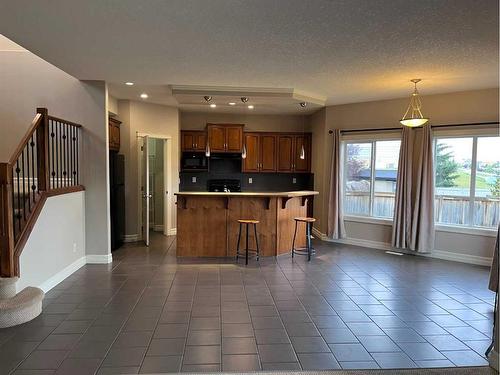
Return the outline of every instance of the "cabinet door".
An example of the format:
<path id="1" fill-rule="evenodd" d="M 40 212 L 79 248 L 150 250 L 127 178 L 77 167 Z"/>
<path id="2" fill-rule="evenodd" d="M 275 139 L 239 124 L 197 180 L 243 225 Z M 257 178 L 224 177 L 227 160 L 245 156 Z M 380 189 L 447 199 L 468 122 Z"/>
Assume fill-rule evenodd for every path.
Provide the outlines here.
<path id="1" fill-rule="evenodd" d="M 293 155 L 294 135 L 278 135 L 278 162 L 277 168 L 278 172 L 291 172 L 293 165 Z"/>
<path id="2" fill-rule="evenodd" d="M 204 132 L 197 132 L 194 136 L 194 141 L 195 147 L 194 147 L 196 151 L 205 151 L 206 145 L 206 133 Z"/>
<path id="3" fill-rule="evenodd" d="M 117 151 L 119 151 L 120 147 L 120 126 L 117 124 L 113 124 L 112 127 L 112 137 L 114 146 Z"/>
<path id="4" fill-rule="evenodd" d="M 223 126 L 210 125 L 208 128 L 208 134 L 209 144 L 211 151 L 216 152 L 226 152 L 225 146 L 226 140 L 226 128 Z"/>
<path id="5" fill-rule="evenodd" d="M 244 143 L 246 147 L 247 155 L 245 159 L 243 159 L 243 164 L 242 168 L 243 172 L 259 172 L 259 135 L 254 133 L 244 133 Z"/>
<path id="6" fill-rule="evenodd" d="M 310 172 L 311 152 L 311 137 L 308 135 L 295 135 L 294 160 L 294 172 L 301 172 L 305 173 Z M 304 148 L 304 159 L 300 158 L 302 147 Z"/>
<path id="7" fill-rule="evenodd" d="M 242 126 L 226 126 L 226 151 L 231 152 L 241 152 L 243 145 L 243 130 Z"/>
<path id="8" fill-rule="evenodd" d="M 193 151 L 195 142 L 193 133 L 191 132 L 182 132 L 182 141 L 181 150 L 184 151 Z"/>
<path id="9" fill-rule="evenodd" d="M 277 156 L 276 158 L 276 136 L 272 135 L 262 134 L 260 137 L 260 172 L 276 172 L 277 168 L 276 163 Z"/>

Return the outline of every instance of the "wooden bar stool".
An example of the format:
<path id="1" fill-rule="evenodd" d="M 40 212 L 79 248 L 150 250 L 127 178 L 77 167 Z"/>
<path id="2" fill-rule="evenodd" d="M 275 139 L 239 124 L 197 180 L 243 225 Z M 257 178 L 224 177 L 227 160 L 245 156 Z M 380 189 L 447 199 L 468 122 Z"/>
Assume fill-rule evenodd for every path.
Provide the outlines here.
<path id="1" fill-rule="evenodd" d="M 311 255 L 315 253 L 311 243 L 311 234 L 312 226 L 316 219 L 309 217 L 294 217 L 295 223 L 295 227 L 293 240 L 292 245 L 292 259 L 295 253 L 299 255 L 307 255 L 309 262 L 311 259 Z M 299 222 L 302 222 L 306 224 L 306 248 L 295 249 L 295 243 L 298 225 Z"/>
<path id="2" fill-rule="evenodd" d="M 239 231 L 237 245 L 236 260 L 238 260 L 239 256 L 243 256 L 240 252 L 240 245 L 242 230 L 242 226 L 246 224 L 246 230 L 245 253 L 245 264 L 248 265 L 249 253 L 255 254 L 257 262 L 259 259 L 259 245 L 257 231 L 257 224 L 259 224 L 259 220 L 243 219 L 238 220 L 239 226 Z M 249 225 L 253 225 L 254 230 L 254 234 L 256 245 L 256 249 L 249 249 Z"/>

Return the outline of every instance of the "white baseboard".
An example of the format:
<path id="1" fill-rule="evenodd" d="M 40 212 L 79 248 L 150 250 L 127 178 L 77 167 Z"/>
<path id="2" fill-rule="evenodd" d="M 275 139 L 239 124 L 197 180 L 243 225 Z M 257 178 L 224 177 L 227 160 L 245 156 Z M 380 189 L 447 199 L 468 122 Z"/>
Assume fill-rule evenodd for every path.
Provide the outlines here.
<path id="1" fill-rule="evenodd" d="M 86 256 L 80 258 L 71 264 L 60 271 L 38 286 L 41 289 L 45 292 L 47 292 L 79 269 L 86 264 Z"/>
<path id="2" fill-rule="evenodd" d="M 157 232 L 163 232 L 164 229 L 164 225 L 162 224 L 160 225 L 155 225 L 153 226 L 153 230 Z"/>
<path id="3" fill-rule="evenodd" d="M 168 235 L 176 235 L 176 228 L 170 228 L 168 231 Z"/>
<path id="4" fill-rule="evenodd" d="M 432 253 L 417 253 L 411 252 L 412 255 L 422 256 L 426 257 L 472 264 L 486 266 L 491 266 L 492 258 L 459 253 L 450 252 L 441 250 L 433 250 Z M 334 240 L 327 237 L 326 235 L 315 228 L 313 228 L 313 234 L 318 238 L 324 241 L 339 243 L 358 246 L 388 251 L 402 251 L 399 249 L 393 248 L 390 243 L 387 243 L 362 239 L 347 238 Z"/>
<path id="5" fill-rule="evenodd" d="M 104 255 L 87 255 L 86 258 L 86 263 L 89 264 L 107 264 L 112 263 L 112 254 L 108 254 Z"/>
<path id="6" fill-rule="evenodd" d="M 499 371 L 499 354 L 493 349 L 492 349 L 488 356 L 488 360 L 490 365 L 490 367 L 494 368 L 498 373 Z"/>
<path id="7" fill-rule="evenodd" d="M 140 236 L 137 234 L 127 234 L 123 236 L 123 242 L 126 243 L 132 242 L 136 242 L 140 240 Z"/>

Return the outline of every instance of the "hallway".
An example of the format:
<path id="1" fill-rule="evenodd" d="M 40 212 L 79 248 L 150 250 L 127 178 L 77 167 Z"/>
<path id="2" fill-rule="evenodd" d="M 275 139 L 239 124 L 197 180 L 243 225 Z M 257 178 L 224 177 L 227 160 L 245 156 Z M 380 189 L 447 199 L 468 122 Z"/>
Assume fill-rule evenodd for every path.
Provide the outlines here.
<path id="1" fill-rule="evenodd" d="M 254 261 L 247 267 L 232 260 L 180 259 L 175 258 L 175 237 L 153 235 L 150 249 L 131 243 L 114 253 L 112 265 L 86 265 L 47 294 L 43 314 L 28 324 L 0 331 L 0 373 L 28 374 L 102 374 L 192 371 L 309 370 L 324 369 L 480 366 L 488 364 L 483 355 L 491 338 L 494 294 L 487 290 L 488 268 L 413 256 L 392 256 L 380 251 L 353 246 L 316 242 L 317 256 L 308 264 L 302 256 L 292 261 L 288 255 L 278 258 L 263 258 L 258 265 Z"/>

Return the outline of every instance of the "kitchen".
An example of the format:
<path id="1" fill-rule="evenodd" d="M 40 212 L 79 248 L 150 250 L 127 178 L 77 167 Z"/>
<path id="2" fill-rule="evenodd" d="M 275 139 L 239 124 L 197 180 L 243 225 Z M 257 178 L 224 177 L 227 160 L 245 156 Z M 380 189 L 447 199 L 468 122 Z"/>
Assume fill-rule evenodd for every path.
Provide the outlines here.
<path id="1" fill-rule="evenodd" d="M 262 256 L 274 256 L 290 252 L 294 233 L 294 217 L 312 217 L 313 196 L 319 193 L 313 191 L 314 182 L 311 167 L 312 133 L 301 131 L 256 131 L 255 127 L 248 129 L 243 123 L 207 123 L 204 129 L 183 130 L 181 120 L 181 157 L 180 188 L 177 197 L 177 256 L 227 257 L 235 256 L 238 243 L 238 219 L 258 219 L 257 234 Z M 305 230 L 300 226 L 296 236 L 296 247 L 304 247 L 306 240 Z M 250 248 L 256 249 L 255 236 L 250 236 Z M 302 116 L 297 116 L 300 123 Z"/>

